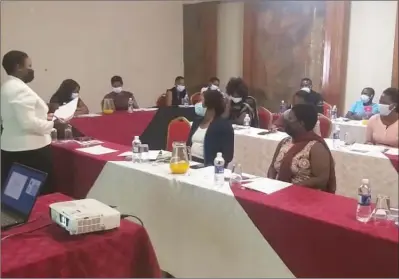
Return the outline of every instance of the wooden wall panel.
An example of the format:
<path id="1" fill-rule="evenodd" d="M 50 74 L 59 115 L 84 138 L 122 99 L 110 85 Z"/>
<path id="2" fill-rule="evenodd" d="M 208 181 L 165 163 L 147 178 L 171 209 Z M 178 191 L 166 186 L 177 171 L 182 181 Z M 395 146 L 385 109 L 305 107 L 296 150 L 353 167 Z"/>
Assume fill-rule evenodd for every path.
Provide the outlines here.
<path id="1" fill-rule="evenodd" d="M 209 78 L 216 75 L 217 69 L 217 13 L 218 3 L 214 2 L 202 2 L 204 3 L 190 4 L 186 4 L 183 6 L 184 60 L 184 74 L 186 82 L 186 87 L 191 94 L 197 92 L 208 82 Z"/>
<path id="2" fill-rule="evenodd" d="M 300 78 L 309 77 L 313 80 L 314 89 L 322 93 L 327 102 L 339 105 L 343 103 L 345 91 L 346 65 L 349 25 L 350 1 L 246 1 L 244 8 L 244 43 L 243 70 L 244 78 L 248 83 L 254 96 L 258 99 L 259 104 L 276 111 L 281 100 L 290 102 L 292 96 L 299 88 Z"/>
<path id="3" fill-rule="evenodd" d="M 326 1 L 325 34 L 324 55 L 322 86 L 322 91 L 325 101 L 333 105 L 337 105 L 340 112 L 344 112 L 340 110 L 344 107 L 345 96 L 346 76 L 348 49 L 349 30 L 350 10 L 350 1 Z"/>
<path id="4" fill-rule="evenodd" d="M 398 67 L 399 69 L 398 60 L 398 36 L 399 29 L 398 31 L 399 12 L 399 4 L 398 6 L 397 16 L 396 27 L 395 35 L 394 52 L 393 62 L 392 77 L 392 87 L 399 88 L 399 81 L 398 83 L 399 76 Z"/>

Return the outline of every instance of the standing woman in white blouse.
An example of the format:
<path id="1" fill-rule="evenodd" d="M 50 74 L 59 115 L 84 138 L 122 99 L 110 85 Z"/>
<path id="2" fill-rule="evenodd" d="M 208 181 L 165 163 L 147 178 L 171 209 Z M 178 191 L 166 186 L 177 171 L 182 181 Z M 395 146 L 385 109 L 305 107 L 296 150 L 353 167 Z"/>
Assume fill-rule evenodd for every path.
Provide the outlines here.
<path id="1" fill-rule="evenodd" d="M 49 175 L 45 184 L 42 188 L 42 193 L 47 193 L 51 192 L 50 183 L 52 167 L 51 142 L 51 131 L 53 127 L 52 115 L 48 115 L 48 106 L 27 84 L 31 82 L 34 78 L 34 73 L 31 60 L 26 53 L 14 50 L 5 54 L 2 61 L 2 65 L 9 77 L 1 86 L 1 114 L 3 129 L 1 137 L 1 160 L 2 182 L 2 189 L 10 169 L 13 163 L 19 163 L 44 172 Z"/>

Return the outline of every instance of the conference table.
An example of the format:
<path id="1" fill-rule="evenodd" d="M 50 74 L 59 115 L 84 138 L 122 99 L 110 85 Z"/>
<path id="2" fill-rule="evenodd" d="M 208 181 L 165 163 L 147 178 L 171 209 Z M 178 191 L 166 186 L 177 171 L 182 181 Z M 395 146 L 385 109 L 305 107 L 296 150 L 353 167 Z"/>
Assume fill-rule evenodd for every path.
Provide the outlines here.
<path id="1" fill-rule="evenodd" d="M 1 233 L 1 278 L 101 278 L 105 277 L 114 278 L 159 278 L 161 274 L 157 259 L 147 233 L 143 227 L 127 220 L 123 220 L 119 228 L 114 230 L 98 233 L 71 236 L 63 229 L 50 220 L 49 213 L 49 204 L 56 202 L 71 200 L 70 198 L 60 193 L 55 193 L 38 198 L 28 223 L 21 226 L 12 228 Z"/>
<path id="2" fill-rule="evenodd" d="M 341 140 L 345 140 L 345 135 L 347 135 L 347 139 L 346 140 L 350 142 L 354 142 L 363 144 L 366 143 L 366 135 L 367 125 L 364 124 L 363 121 L 359 120 L 345 120 L 345 122 L 342 118 L 338 118 L 338 119 L 332 121 L 333 126 L 331 131 L 330 138 L 332 138 L 333 134 L 333 132 L 337 126 L 338 125 L 340 129 L 341 133 Z"/>
<path id="3" fill-rule="evenodd" d="M 230 187 L 226 181 L 224 187 L 214 187 L 212 168 L 192 169 L 185 175 L 172 175 L 167 164 L 133 163 L 120 156 L 129 148 L 114 143 L 104 142 L 101 146 L 113 152 L 101 155 L 88 154 L 82 151 L 78 143 L 53 144 L 54 156 L 58 158 L 54 163 L 54 182 L 64 184 L 60 179 L 71 176 L 69 187 L 58 189 L 97 199 L 107 204 L 114 205 L 127 214 L 134 214 L 142 219 L 152 242 L 161 267 L 176 277 L 212 277 L 258 278 L 327 277 L 398 277 L 398 236 L 398 227 L 390 223 L 379 225 L 372 222 L 364 224 L 355 220 L 356 200 L 260 177 L 251 177 L 252 181 L 243 188 Z M 73 170 L 68 169 L 62 160 L 75 164 Z"/>
<path id="4" fill-rule="evenodd" d="M 363 178 L 369 178 L 374 196 L 380 194 L 389 195 L 392 205 L 398 206 L 398 149 L 390 149 L 391 154 L 386 154 L 370 145 L 362 145 L 360 140 L 355 145 L 342 147 L 338 149 L 333 146 L 332 139 L 326 139 L 334 157 L 337 182 L 337 194 L 352 198 L 357 198 L 357 189 Z M 165 143 L 168 121 L 180 115 L 186 116 L 191 121 L 195 115 L 192 108 L 163 108 L 158 110 L 148 111 L 140 111 L 130 114 L 125 112 L 96 117 L 85 117 L 73 119 L 72 125 L 86 135 L 97 139 L 130 146 L 134 135 L 144 135 L 141 139 L 143 143 L 148 143 L 151 149 L 165 149 Z M 257 134 L 263 130 L 252 127 L 249 132 L 242 130 L 235 130 L 235 139 L 234 162 L 241 163 L 244 171 L 256 175 L 265 176 L 272 160 L 277 145 L 287 134 L 279 132 L 262 136 Z M 357 126 L 365 130 L 361 125 L 337 120 L 343 131 L 345 125 Z"/>

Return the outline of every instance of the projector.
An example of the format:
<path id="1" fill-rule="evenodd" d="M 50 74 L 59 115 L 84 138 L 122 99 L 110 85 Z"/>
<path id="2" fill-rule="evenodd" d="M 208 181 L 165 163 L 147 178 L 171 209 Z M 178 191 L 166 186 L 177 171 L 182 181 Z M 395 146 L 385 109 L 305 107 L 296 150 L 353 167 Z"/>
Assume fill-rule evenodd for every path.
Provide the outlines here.
<path id="1" fill-rule="evenodd" d="M 76 235 L 100 231 L 110 230 L 120 226 L 120 212 L 94 199 L 80 199 L 82 200 L 77 200 L 53 203 L 49 205 L 50 211 L 50 216 L 53 221 L 63 228 L 68 231 L 70 235 Z"/>

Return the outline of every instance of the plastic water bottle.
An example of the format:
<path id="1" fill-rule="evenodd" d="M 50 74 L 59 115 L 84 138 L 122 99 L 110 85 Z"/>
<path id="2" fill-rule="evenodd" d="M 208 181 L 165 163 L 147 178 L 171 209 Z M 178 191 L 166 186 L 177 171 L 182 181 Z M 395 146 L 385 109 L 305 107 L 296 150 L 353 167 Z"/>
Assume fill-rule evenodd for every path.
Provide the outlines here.
<path id="1" fill-rule="evenodd" d="M 221 152 L 218 152 L 216 157 L 214 161 L 214 181 L 216 186 L 218 187 L 222 187 L 224 184 L 224 169 L 225 161 L 223 157 Z"/>
<path id="2" fill-rule="evenodd" d="M 336 105 L 334 105 L 331 111 L 331 118 L 332 120 L 336 120 L 337 118 L 337 109 Z"/>
<path id="3" fill-rule="evenodd" d="M 140 148 L 141 142 L 139 138 L 139 136 L 135 136 L 133 141 L 132 142 L 132 161 L 133 163 L 137 163 L 140 162 L 141 158 L 140 153 Z"/>
<path id="4" fill-rule="evenodd" d="M 361 222 L 365 223 L 368 222 L 371 217 L 372 212 L 371 203 L 371 188 L 369 184 L 369 180 L 367 179 L 362 179 L 362 184 L 359 186 L 358 191 L 358 202 L 356 214 L 356 219 Z"/>
<path id="5" fill-rule="evenodd" d="M 285 112 L 286 108 L 286 106 L 284 100 L 281 100 L 280 107 L 280 113 L 283 114 Z"/>
<path id="6" fill-rule="evenodd" d="M 133 105 L 133 99 L 131 98 L 129 98 L 128 103 L 128 113 L 133 113 L 134 108 Z"/>
<path id="7" fill-rule="evenodd" d="M 189 106 L 189 98 L 187 92 L 186 94 L 182 101 L 183 106 Z"/>
<path id="8" fill-rule="evenodd" d="M 246 114 L 246 116 L 244 118 L 243 122 L 243 126 L 248 130 L 250 129 L 250 125 L 251 119 L 249 115 L 250 114 Z"/>
<path id="9" fill-rule="evenodd" d="M 333 139 L 333 145 L 334 149 L 338 149 L 340 146 L 341 142 L 340 137 L 340 133 L 341 133 L 339 125 L 336 125 L 334 130 L 333 133 L 332 137 Z"/>

